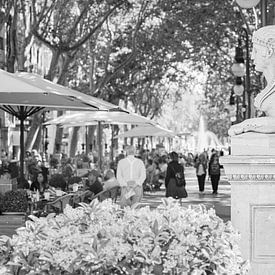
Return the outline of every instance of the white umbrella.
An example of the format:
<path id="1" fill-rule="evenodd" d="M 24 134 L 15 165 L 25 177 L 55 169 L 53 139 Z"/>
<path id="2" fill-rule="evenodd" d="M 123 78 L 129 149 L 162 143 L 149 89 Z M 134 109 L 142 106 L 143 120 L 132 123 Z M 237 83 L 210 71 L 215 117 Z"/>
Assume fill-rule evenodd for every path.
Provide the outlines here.
<path id="1" fill-rule="evenodd" d="M 29 73 L 9 73 L 3 70 L 0 70 L 0 108 L 5 111 L 17 117 L 20 121 L 20 179 L 23 180 L 24 147 L 24 119 L 45 108 L 56 109 L 89 110 L 119 110 L 119 107 L 110 103 L 104 101 L 84 94 L 54 83 L 44 79 L 41 76 Z"/>
<path id="2" fill-rule="evenodd" d="M 44 124 L 49 125 L 61 125 L 67 127 L 85 126 L 94 125 L 100 122 L 103 124 L 121 124 L 144 125 L 156 125 L 153 121 L 145 117 L 138 115 L 134 113 L 129 113 L 117 111 L 108 111 L 110 112 L 102 111 L 94 111 L 92 112 L 75 112 L 68 114 L 63 115 L 49 121 Z"/>
<path id="3" fill-rule="evenodd" d="M 102 111 L 95 111 L 91 112 L 76 113 L 74 112 L 70 114 L 66 114 L 46 122 L 45 125 L 59 125 L 65 127 L 87 126 L 92 125 L 98 125 L 98 140 L 100 144 L 101 139 L 100 132 L 101 124 L 121 124 L 144 125 L 156 125 L 153 121 L 145 117 L 138 115 L 134 113 L 130 113 L 115 111 L 108 111 L 110 112 Z M 99 166 L 101 166 L 102 158 L 102 153 L 99 149 Z M 113 143 L 113 138 L 112 141 Z"/>
<path id="4" fill-rule="evenodd" d="M 20 106 L 33 107 L 31 108 L 24 108 L 29 110 L 35 108 L 67 109 L 84 110 L 104 110 L 117 109 L 119 107 L 110 103 L 74 90 L 54 83 L 45 79 L 38 75 L 24 72 L 16 73 L 9 73 L 0 69 L 0 80 L 1 84 L 0 91 L 0 105 L 10 106 L 7 111 L 10 113 L 14 110 L 14 115 L 18 115 L 18 108 L 15 106 Z"/>
<path id="5" fill-rule="evenodd" d="M 18 78 L 27 84 L 29 84 L 34 87 L 32 91 L 20 91 L 23 92 L 35 93 L 37 96 L 39 93 L 53 95 L 59 95 L 67 98 L 72 101 L 76 101 L 80 102 L 85 105 L 84 110 L 122 110 L 118 106 L 103 100 L 69 88 L 55 83 L 45 79 L 39 75 L 25 72 L 20 72 L 15 74 Z M 69 105 L 66 107 L 66 105 L 62 104 L 62 100 L 60 101 L 53 102 L 47 107 L 55 108 L 55 110 L 60 103 L 61 104 L 61 108 L 64 107 L 66 108 L 64 109 L 73 109 L 74 106 Z M 36 100 L 35 104 L 39 105 L 44 103 L 43 102 Z"/>
<path id="6" fill-rule="evenodd" d="M 176 136 L 176 134 L 169 130 L 162 127 L 158 125 L 153 126 L 153 125 L 149 126 L 139 126 L 134 128 L 115 137 L 116 138 L 138 137 L 147 137 L 151 136 L 168 137 L 172 138 Z"/>

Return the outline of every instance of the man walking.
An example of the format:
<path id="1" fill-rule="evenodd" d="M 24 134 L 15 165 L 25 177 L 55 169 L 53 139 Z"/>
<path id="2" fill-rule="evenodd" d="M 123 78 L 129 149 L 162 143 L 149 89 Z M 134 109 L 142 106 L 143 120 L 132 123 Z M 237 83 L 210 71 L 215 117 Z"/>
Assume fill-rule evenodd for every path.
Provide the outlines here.
<path id="1" fill-rule="evenodd" d="M 133 146 L 127 146 L 126 150 L 127 158 L 122 159 L 118 162 L 117 173 L 117 179 L 121 187 L 121 198 L 120 202 L 121 206 L 125 206 L 129 205 L 130 206 L 136 203 L 141 201 L 142 196 L 143 192 L 143 183 L 146 178 L 146 171 L 145 166 L 142 160 L 134 156 L 135 150 Z"/>

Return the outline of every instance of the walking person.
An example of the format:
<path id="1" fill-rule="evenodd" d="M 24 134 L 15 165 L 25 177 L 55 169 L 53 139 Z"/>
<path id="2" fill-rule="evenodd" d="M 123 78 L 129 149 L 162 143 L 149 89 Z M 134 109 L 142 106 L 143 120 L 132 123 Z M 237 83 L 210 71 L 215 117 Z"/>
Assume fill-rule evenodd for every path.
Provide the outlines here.
<path id="1" fill-rule="evenodd" d="M 185 187 L 184 167 L 180 164 L 179 163 L 178 155 L 176 152 L 172 152 L 170 155 L 171 160 L 168 164 L 167 169 L 165 180 L 166 193 L 166 197 L 172 197 L 176 199 L 186 198 L 187 197 L 187 193 Z M 180 180 L 177 178 L 181 178 Z M 179 182 L 182 181 L 182 183 Z"/>
<path id="2" fill-rule="evenodd" d="M 201 153 L 200 155 L 195 157 L 194 164 L 195 169 L 196 167 L 196 175 L 198 180 L 199 190 L 201 194 L 203 194 L 205 186 L 205 182 L 207 170 L 207 158 L 205 153 Z"/>
<path id="3" fill-rule="evenodd" d="M 218 154 L 215 153 L 214 155 L 213 153 L 210 159 L 208 168 L 208 172 L 211 182 L 212 186 L 213 194 L 217 194 L 219 181 L 220 180 L 220 176 L 221 172 L 220 173 L 221 167 L 221 166 L 219 162 L 219 158 Z"/>
<path id="4" fill-rule="evenodd" d="M 122 207 L 127 206 L 131 206 L 136 203 L 141 201 L 143 192 L 143 184 L 146 178 L 146 171 L 144 163 L 141 159 L 135 157 L 135 148 L 132 146 L 127 146 L 126 151 L 127 157 L 122 159 L 118 162 L 117 173 L 117 179 L 121 188 L 121 196 L 120 203 Z"/>

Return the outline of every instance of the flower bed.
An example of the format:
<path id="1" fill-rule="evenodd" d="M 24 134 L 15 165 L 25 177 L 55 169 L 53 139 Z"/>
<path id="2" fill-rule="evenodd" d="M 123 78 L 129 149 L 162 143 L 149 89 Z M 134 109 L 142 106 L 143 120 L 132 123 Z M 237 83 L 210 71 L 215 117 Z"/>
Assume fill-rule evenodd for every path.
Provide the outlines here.
<path id="1" fill-rule="evenodd" d="M 202 205 L 185 208 L 181 207 L 178 202 L 172 199 L 166 199 L 157 209 L 151 210 L 147 207 L 122 209 L 117 205 L 108 200 L 101 202 L 93 201 L 91 205 L 84 204 L 80 207 L 74 209 L 68 206 L 62 214 L 55 216 L 51 214 L 45 218 L 39 218 L 31 216 L 32 221 L 26 221 L 26 226 L 17 230 L 17 234 L 10 239 L 4 237 L 0 238 L 0 273 L 11 274 L 9 270 L 15 269 L 23 271 L 18 274 L 191 274 L 195 275 L 204 274 L 246 274 L 248 265 L 242 258 L 237 243 L 239 235 L 232 227 L 230 222 L 225 224 L 215 213 L 213 209 L 207 210 Z"/>

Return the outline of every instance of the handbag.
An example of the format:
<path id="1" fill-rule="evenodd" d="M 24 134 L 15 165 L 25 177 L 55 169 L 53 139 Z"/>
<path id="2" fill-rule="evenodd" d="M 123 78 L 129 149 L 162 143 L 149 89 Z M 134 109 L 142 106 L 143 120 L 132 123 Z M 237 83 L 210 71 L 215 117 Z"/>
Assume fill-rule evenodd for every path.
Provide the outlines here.
<path id="1" fill-rule="evenodd" d="M 173 168 L 174 167 L 171 167 L 174 172 L 175 176 L 176 186 L 180 187 L 184 186 L 185 188 L 186 184 L 185 177 L 184 178 L 183 167 L 180 168 L 182 168 L 181 170 L 183 171 L 176 172 L 175 171 Z"/>

